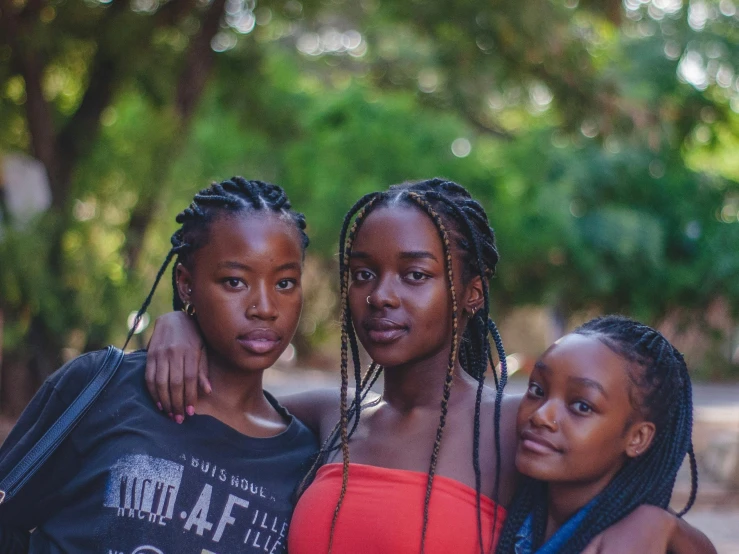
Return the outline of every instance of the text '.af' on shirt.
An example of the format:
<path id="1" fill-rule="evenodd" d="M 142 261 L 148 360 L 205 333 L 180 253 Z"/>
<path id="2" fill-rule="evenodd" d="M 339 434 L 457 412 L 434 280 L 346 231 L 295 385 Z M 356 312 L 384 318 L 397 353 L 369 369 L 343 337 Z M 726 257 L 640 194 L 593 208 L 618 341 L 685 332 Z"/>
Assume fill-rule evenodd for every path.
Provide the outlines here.
<path id="1" fill-rule="evenodd" d="M 0 525 L 31 530 L 31 553 L 175 554 L 285 553 L 288 526 L 293 509 L 292 495 L 316 451 L 318 442 L 310 431 L 267 394 L 269 401 L 290 421 L 286 430 L 275 437 L 261 439 L 248 437 L 208 415 L 195 415 L 179 426 L 157 410 L 145 389 L 145 351 L 126 355 L 116 375 L 72 433 L 17 496 L 0 507 Z M 73 360 L 49 378 L 27 408 L 0 450 L 0 475 L 8 472 L 87 384 L 104 357 L 103 351 L 90 353 Z"/>

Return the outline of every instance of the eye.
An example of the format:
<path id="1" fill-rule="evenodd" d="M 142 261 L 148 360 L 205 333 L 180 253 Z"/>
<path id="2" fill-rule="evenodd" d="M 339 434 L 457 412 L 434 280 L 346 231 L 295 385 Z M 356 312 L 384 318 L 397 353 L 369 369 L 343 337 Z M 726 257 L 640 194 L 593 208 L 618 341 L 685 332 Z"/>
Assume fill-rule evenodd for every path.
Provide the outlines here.
<path id="1" fill-rule="evenodd" d="M 293 279 L 283 279 L 278 282 L 276 286 L 277 289 L 280 290 L 284 291 L 293 289 L 296 285 L 296 281 Z"/>
<path id="2" fill-rule="evenodd" d="M 246 283 L 240 278 L 229 277 L 224 279 L 223 281 L 227 288 L 232 289 L 241 289 L 246 287 Z"/>
<path id="3" fill-rule="evenodd" d="M 370 271 L 363 269 L 359 269 L 354 272 L 352 276 L 353 280 L 358 282 L 367 281 L 371 279 L 373 275 Z"/>
<path id="4" fill-rule="evenodd" d="M 594 411 L 591 405 L 586 402 L 582 401 L 577 401 L 572 404 L 572 406 L 577 413 L 585 415 L 593 412 Z"/>
<path id="5" fill-rule="evenodd" d="M 543 397 L 544 393 L 543 389 L 535 382 L 530 382 L 527 391 L 527 395 L 534 398 L 538 398 Z"/>
<path id="6" fill-rule="evenodd" d="M 410 271 L 406 276 L 407 280 L 414 281 L 418 282 L 423 281 L 429 278 L 429 275 L 426 274 L 420 271 Z"/>

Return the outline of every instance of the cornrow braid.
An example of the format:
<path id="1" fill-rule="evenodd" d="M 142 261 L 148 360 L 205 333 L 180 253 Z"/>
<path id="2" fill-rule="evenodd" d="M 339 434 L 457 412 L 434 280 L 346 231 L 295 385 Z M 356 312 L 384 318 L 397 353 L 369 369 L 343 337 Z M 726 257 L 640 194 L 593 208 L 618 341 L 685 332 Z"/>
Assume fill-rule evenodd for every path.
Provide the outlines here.
<path id="1" fill-rule="evenodd" d="M 656 428 L 655 436 L 648 450 L 637 458 L 629 459 L 602 492 L 593 499 L 593 505 L 569 539 L 557 550 L 557 554 L 575 554 L 581 552 L 594 537 L 641 505 L 646 503 L 667 509 L 678 471 L 687 454 L 690 463 L 691 479 L 691 492 L 686 506 L 678 515 L 684 515 L 693 504 L 697 490 L 698 476 L 692 441 L 692 389 L 688 369 L 683 357 L 658 331 L 623 316 L 606 316 L 589 321 L 573 332 L 596 338 L 626 361 L 633 389 L 632 402 L 645 419 L 654 423 Z M 514 554 L 516 535 L 526 517 L 532 513 L 535 548 L 543 542 L 546 520 L 546 487 L 544 483 L 527 478 L 519 488 L 509 511 L 497 552 L 501 554 Z"/>
<path id="2" fill-rule="evenodd" d="M 128 345 L 150 303 L 159 282 L 173 258 L 177 256 L 172 272 L 173 306 L 174 310 L 181 310 L 184 305 L 177 288 L 176 269 L 179 263 L 191 265 L 193 253 L 209 241 L 208 234 L 211 222 L 219 215 L 240 213 L 246 211 L 262 211 L 275 214 L 290 220 L 298 230 L 303 252 L 310 242 L 305 230 L 306 222 L 303 214 L 292 210 L 288 197 L 282 188 L 276 185 L 256 180 L 249 181 L 240 176 L 235 176 L 200 191 L 195 195 L 190 205 L 176 216 L 176 222 L 182 226 L 174 232 L 170 240 L 172 246 L 156 275 L 153 286 L 135 317 L 124 344 L 124 348 Z"/>

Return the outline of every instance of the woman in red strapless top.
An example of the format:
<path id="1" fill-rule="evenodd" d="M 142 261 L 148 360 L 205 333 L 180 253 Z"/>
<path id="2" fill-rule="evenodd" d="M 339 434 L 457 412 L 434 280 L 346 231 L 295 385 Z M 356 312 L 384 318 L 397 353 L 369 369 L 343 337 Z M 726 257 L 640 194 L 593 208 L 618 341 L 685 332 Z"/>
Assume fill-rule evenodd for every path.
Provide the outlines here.
<path id="1" fill-rule="evenodd" d="M 312 470 L 316 480 L 304 492 L 295 510 L 289 533 L 290 554 L 403 553 L 407 552 L 475 554 L 492 550 L 505 514 L 490 498 L 509 500 L 513 486 L 512 454 L 515 437 L 509 430 L 501 440 L 502 385 L 505 379 L 505 358 L 496 328 L 488 316 L 487 278 L 493 273 L 498 258 L 493 235 L 481 206 L 458 184 L 436 180 L 401 186 L 363 198 L 347 242 L 342 245 L 343 332 L 342 395 L 340 424 L 328 437 L 328 446 Z M 348 349 L 358 359 L 354 333 L 374 362 L 353 399 L 348 399 Z M 502 381 L 497 391 L 483 387 L 483 377 L 488 365 L 489 337 L 491 331 L 504 366 Z M 384 376 L 384 394 L 364 409 L 351 440 L 347 438 L 354 425 L 353 406 L 381 370 Z M 503 414 L 506 430 L 514 428 L 515 402 Z M 319 465 L 343 458 L 343 464 Z M 360 377 L 357 363 L 354 380 Z"/>

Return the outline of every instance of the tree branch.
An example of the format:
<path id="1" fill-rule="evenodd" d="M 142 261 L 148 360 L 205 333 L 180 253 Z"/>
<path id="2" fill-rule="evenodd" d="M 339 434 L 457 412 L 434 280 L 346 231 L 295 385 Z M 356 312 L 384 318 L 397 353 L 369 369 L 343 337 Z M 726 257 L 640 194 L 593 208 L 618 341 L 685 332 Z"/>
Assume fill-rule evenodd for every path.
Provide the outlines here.
<path id="1" fill-rule="evenodd" d="M 214 0 L 205 15 L 199 32 L 192 40 L 185 59 L 183 71 L 178 81 L 176 96 L 176 110 L 185 123 L 190 119 L 201 96 L 210 75 L 214 63 L 215 53 L 211 47 L 211 42 L 220 28 L 220 22 L 225 9 L 226 0 Z"/>
<path id="2" fill-rule="evenodd" d="M 32 154 L 43 163 L 48 173 L 53 199 L 58 196 L 57 161 L 55 147 L 55 131 L 51 109 L 43 94 L 42 84 L 43 66 L 37 55 L 30 48 L 26 49 L 26 43 L 23 39 L 26 26 L 14 11 L 11 0 L 3 0 L 0 6 L 0 26 L 11 49 L 11 62 L 16 70 L 24 79 L 26 95 L 26 101 L 25 105 L 31 141 Z"/>
<path id="3" fill-rule="evenodd" d="M 106 37 L 118 36 L 120 32 L 116 30 L 120 18 L 128 9 L 128 2 L 113 2 L 100 25 L 101 31 L 96 54 L 92 64 L 89 83 L 78 109 L 59 134 L 57 145 L 59 156 L 60 205 L 67 201 L 72 173 L 79 159 L 90 150 L 100 130 L 100 118 L 103 112 L 111 103 L 119 84 L 125 76 L 124 66 L 149 46 L 151 36 L 156 29 L 174 24 L 192 10 L 195 2 L 191 0 L 173 0 L 165 5 L 151 20 L 151 25 L 142 33 L 132 36 L 125 52 L 121 53 L 121 44 L 104 41 Z"/>

